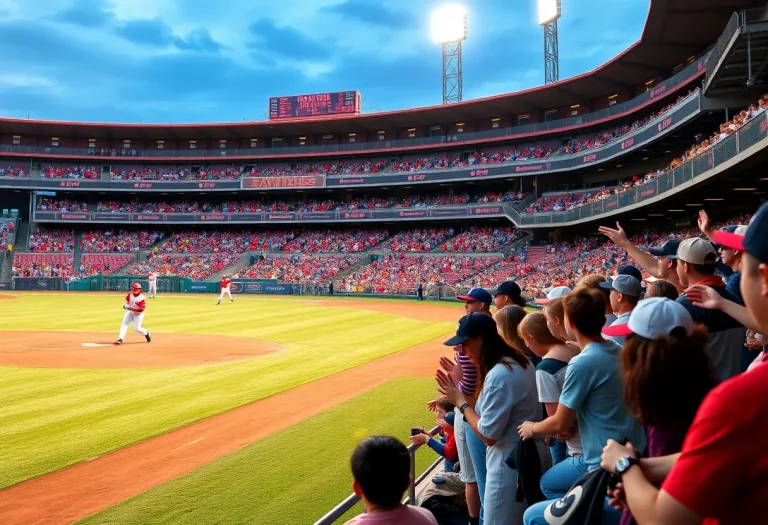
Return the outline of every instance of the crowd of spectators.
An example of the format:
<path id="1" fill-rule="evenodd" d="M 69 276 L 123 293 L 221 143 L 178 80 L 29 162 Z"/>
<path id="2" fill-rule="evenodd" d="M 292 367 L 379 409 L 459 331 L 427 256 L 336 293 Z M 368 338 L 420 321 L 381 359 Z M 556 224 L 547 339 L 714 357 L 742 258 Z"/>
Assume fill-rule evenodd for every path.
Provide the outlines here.
<path id="1" fill-rule="evenodd" d="M 473 197 L 469 193 L 429 195 L 417 195 L 406 197 L 370 197 L 352 198 L 346 201 L 328 200 L 284 201 L 228 201 L 217 203 L 196 201 L 156 202 L 121 201 L 101 201 L 96 204 L 95 212 L 106 213 L 244 213 L 269 212 L 312 212 L 368 210 L 395 208 L 416 208 L 464 205 L 474 201 L 479 203 L 514 202 L 525 198 L 526 193 L 510 191 L 508 192 L 492 192 Z M 60 212 L 89 211 L 88 204 L 67 199 L 47 198 L 37 198 L 36 211 L 55 211 Z"/>
<path id="2" fill-rule="evenodd" d="M 135 257 L 128 255 L 106 255 L 87 253 L 81 256 L 80 265 L 78 275 L 86 277 L 98 275 L 109 275 L 114 274 L 133 261 Z"/>
<path id="3" fill-rule="evenodd" d="M 99 179 L 101 176 L 99 167 L 90 165 L 46 165 L 42 167 L 40 174 L 42 178 L 54 178 L 77 179 Z"/>
<path id="4" fill-rule="evenodd" d="M 161 275 L 171 275 L 190 278 L 194 280 L 205 280 L 218 273 L 223 271 L 239 262 L 239 255 L 235 253 L 212 253 L 189 255 L 174 255 L 162 253 L 157 255 L 152 254 L 147 261 L 138 262 L 124 270 L 125 274 L 147 275 L 152 272 Z"/>
<path id="5" fill-rule="evenodd" d="M 200 169 L 197 173 L 192 174 L 191 179 L 196 180 L 230 180 L 239 179 L 241 172 L 241 166 L 232 165 L 230 166 L 210 166 Z"/>
<path id="6" fill-rule="evenodd" d="M 453 252 L 498 252 L 507 245 L 512 243 L 524 236 L 526 232 L 514 228 L 510 226 L 488 227 L 484 227 L 472 226 L 465 231 L 455 236 L 449 238 L 445 243 L 441 244 L 438 251 Z"/>
<path id="7" fill-rule="evenodd" d="M 293 170 L 290 174 L 295 175 L 321 175 L 336 176 L 366 174 L 375 174 L 383 171 L 386 167 L 386 161 L 382 160 L 354 160 L 350 161 L 338 161 L 314 163 L 302 163 L 296 164 Z"/>
<path id="8" fill-rule="evenodd" d="M 87 203 L 68 199 L 64 199 L 44 197 L 37 197 L 36 202 L 36 210 L 46 212 L 89 212 L 89 207 Z"/>
<path id="9" fill-rule="evenodd" d="M 452 153 L 442 153 L 430 155 L 425 157 L 413 157 L 400 160 L 393 162 L 391 168 L 391 172 L 414 172 L 432 170 L 437 170 L 461 167 L 465 165 L 458 154 Z"/>
<path id="10" fill-rule="evenodd" d="M 88 154 L 92 156 L 113 157 L 136 157 L 138 151 L 124 148 L 120 149 L 100 148 L 89 148 Z"/>
<path id="11" fill-rule="evenodd" d="M 9 243 L 12 243 L 12 241 L 15 237 L 15 230 L 16 228 L 14 220 L 6 220 L 0 219 L 0 250 L 4 251 Z"/>
<path id="12" fill-rule="evenodd" d="M 110 229 L 106 230 L 93 230 L 82 233 L 80 240 L 80 250 L 84 252 L 98 253 L 117 252 L 138 252 L 143 250 L 159 241 L 164 237 L 164 233 L 159 231 L 133 230 L 119 230 Z"/>
<path id="13" fill-rule="evenodd" d="M 37 278 L 50 277 L 67 279 L 74 274 L 73 267 L 73 255 L 60 253 L 58 254 L 42 253 L 18 253 L 14 255 L 12 270 L 12 277 L 30 278 L 34 277 Z"/>
<path id="14" fill-rule="evenodd" d="M 26 171 L 23 167 L 19 166 L 10 165 L 3 167 L 0 164 L 0 177 L 26 177 L 27 175 Z"/>
<path id="15" fill-rule="evenodd" d="M 486 267 L 498 262 L 501 258 L 493 256 L 408 256 L 401 253 L 385 255 L 366 266 L 338 280 L 335 284 L 337 291 L 362 292 L 386 294 L 413 294 L 421 282 L 427 295 L 434 287 L 445 285 L 451 286 L 470 275 L 476 273 Z"/>
<path id="16" fill-rule="evenodd" d="M 381 229 L 373 230 L 338 230 L 316 231 L 305 231 L 285 244 L 283 251 L 298 253 L 354 253 L 366 251 L 376 246 L 389 236 L 388 231 Z"/>
<path id="17" fill-rule="evenodd" d="M 130 181 L 178 181 L 188 179 L 190 175 L 191 171 L 189 167 L 173 166 L 124 166 L 122 167 L 113 167 L 110 176 L 111 180 Z"/>
<path id="18" fill-rule="evenodd" d="M 284 283 L 307 284 L 319 284 L 331 279 L 340 272 L 361 261 L 362 256 L 358 255 L 330 256 L 315 256 L 303 254 L 296 254 L 288 256 L 267 256 L 261 258 L 248 268 L 237 273 L 243 278 L 276 279 Z"/>
<path id="19" fill-rule="evenodd" d="M 430 227 L 428 228 L 420 228 L 407 230 L 396 234 L 382 244 L 379 248 L 389 250 L 395 252 L 429 252 L 435 250 L 440 246 L 450 237 L 454 235 L 454 229 L 451 227 Z"/>
<path id="20" fill-rule="evenodd" d="M 37 228 L 29 234 L 29 251 L 34 252 L 71 252 L 74 247 L 74 234 L 73 230 L 60 228 L 46 229 Z"/>

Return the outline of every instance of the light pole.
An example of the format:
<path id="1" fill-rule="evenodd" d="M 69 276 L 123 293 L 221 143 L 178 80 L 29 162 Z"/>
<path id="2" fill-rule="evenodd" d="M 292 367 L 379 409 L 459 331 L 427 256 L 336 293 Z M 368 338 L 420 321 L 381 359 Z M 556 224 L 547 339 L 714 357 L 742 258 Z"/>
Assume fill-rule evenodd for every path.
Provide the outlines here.
<path id="1" fill-rule="evenodd" d="M 538 0 L 538 11 L 539 25 L 543 26 L 544 30 L 544 50 L 545 72 L 545 84 L 556 82 L 559 80 L 559 70 L 558 31 L 557 22 L 561 15 L 561 0 Z"/>
<path id="2" fill-rule="evenodd" d="M 460 4 L 446 4 L 437 8 L 432 12 L 431 21 L 431 32 L 433 40 L 442 45 L 443 104 L 461 101 L 463 97 L 462 66 L 462 43 L 467 37 L 467 10 Z"/>

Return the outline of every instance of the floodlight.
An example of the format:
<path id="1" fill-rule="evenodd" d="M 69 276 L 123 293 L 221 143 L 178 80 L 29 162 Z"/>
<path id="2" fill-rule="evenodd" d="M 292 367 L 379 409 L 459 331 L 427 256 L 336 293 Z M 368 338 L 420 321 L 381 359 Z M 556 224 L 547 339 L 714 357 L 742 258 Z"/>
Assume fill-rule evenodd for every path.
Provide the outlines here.
<path id="1" fill-rule="evenodd" d="M 441 44 L 447 43 L 458 42 L 465 40 L 467 36 L 467 12 L 464 6 L 457 4 L 445 4 L 435 9 L 431 15 L 431 34 L 434 41 Z"/>
<path id="2" fill-rule="evenodd" d="M 558 0 L 538 0 L 538 15 L 539 25 L 546 25 L 559 18 L 561 13 L 560 12 L 559 4 Z"/>

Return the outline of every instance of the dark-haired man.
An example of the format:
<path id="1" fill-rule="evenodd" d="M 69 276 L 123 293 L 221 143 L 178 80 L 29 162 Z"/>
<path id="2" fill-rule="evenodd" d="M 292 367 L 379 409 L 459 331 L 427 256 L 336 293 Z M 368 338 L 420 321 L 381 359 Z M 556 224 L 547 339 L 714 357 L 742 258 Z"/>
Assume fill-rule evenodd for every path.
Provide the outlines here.
<path id="1" fill-rule="evenodd" d="M 695 321 L 704 324 L 710 332 L 706 351 L 719 378 L 724 380 L 741 373 L 741 354 L 745 339 L 745 329 L 743 325 L 722 311 L 710 310 L 696 306 L 683 291 L 676 301 L 685 306 Z M 725 299 L 738 303 L 739 299 L 726 290 L 725 284 L 720 276 L 715 273 L 716 252 L 711 242 L 700 238 L 689 238 L 680 243 L 678 250 L 677 274 L 682 285 L 687 288 L 696 284 L 711 287 Z"/>
<path id="2" fill-rule="evenodd" d="M 401 503 L 404 493 L 410 484 L 410 456 L 405 446 L 395 438 L 386 436 L 372 436 L 360 443 L 354 450 L 351 460 L 351 466 L 353 477 L 353 492 L 361 497 L 366 513 L 346 522 L 348 524 L 407 525 L 437 525 L 437 521 L 431 513 L 425 509 L 413 506 L 406 506 Z"/>
<path id="3" fill-rule="evenodd" d="M 522 307 L 526 307 L 526 301 L 522 297 L 522 292 L 518 284 L 513 281 L 505 281 L 499 285 L 496 289 L 490 292 L 493 297 L 494 304 L 497 309 L 500 310 L 509 305 L 516 305 Z"/>
<path id="4" fill-rule="evenodd" d="M 599 284 L 600 288 L 610 291 L 609 300 L 611 309 L 616 318 L 610 326 L 626 324 L 632 311 L 639 301 L 642 293 L 641 282 L 635 276 L 625 273 L 617 276 L 610 281 Z M 606 337 L 623 346 L 627 337 L 617 336 L 615 337 Z"/>

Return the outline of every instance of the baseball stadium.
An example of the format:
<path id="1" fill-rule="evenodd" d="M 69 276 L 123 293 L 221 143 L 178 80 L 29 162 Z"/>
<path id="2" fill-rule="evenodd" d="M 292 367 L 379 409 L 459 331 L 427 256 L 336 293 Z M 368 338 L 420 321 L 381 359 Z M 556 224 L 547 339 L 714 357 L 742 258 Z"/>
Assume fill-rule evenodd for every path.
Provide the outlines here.
<path id="1" fill-rule="evenodd" d="M 573 288 L 588 273 L 611 277 L 627 264 L 641 266 L 645 286 L 657 278 L 626 245 L 644 251 L 748 220 L 767 195 L 768 127 L 768 9 L 757 0 L 650 0 L 641 35 L 630 47 L 591 71 L 564 79 L 558 77 L 557 20 L 570 15 L 565 2 L 540 0 L 555 11 L 543 19 L 546 81 L 539 87 L 477 99 L 463 98 L 462 47 L 472 40 L 471 13 L 453 13 L 441 37 L 443 104 L 395 111 L 363 111 L 362 93 L 351 91 L 271 98 L 266 121 L 187 124 L 106 123 L 0 118 L 0 456 L 0 521 L 3 525 L 126 524 L 341 524 L 368 510 L 354 489 L 349 456 L 367 436 L 391 435 L 409 447 L 411 481 L 403 496 L 411 506 L 424 503 L 440 484 L 443 458 L 412 436 L 443 433 L 427 403 L 441 396 L 434 374 L 455 352 L 446 344 L 470 303 L 508 297 L 535 314 L 558 288 Z"/>

